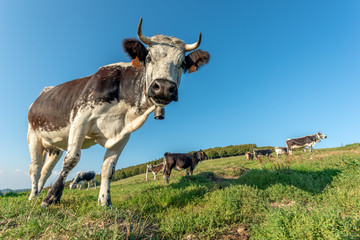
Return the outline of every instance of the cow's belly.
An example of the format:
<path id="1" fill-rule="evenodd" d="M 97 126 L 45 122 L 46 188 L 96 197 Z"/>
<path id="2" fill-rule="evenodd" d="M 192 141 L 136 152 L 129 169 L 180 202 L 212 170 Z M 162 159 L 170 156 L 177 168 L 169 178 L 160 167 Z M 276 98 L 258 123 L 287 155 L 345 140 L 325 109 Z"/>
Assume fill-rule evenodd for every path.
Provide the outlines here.
<path id="1" fill-rule="evenodd" d="M 58 131 L 48 132 L 45 131 L 37 132 L 37 135 L 41 138 L 43 147 L 46 149 L 53 149 L 65 151 L 67 149 L 69 132 L 70 127 L 66 127 Z M 86 136 L 84 140 L 82 145 L 82 149 L 88 148 L 96 144 L 96 142 L 93 136 Z"/>
<path id="2" fill-rule="evenodd" d="M 311 143 L 307 143 L 303 145 L 294 145 L 291 147 L 292 149 L 297 148 L 307 147 L 315 145 L 316 144 Z"/>
<path id="3" fill-rule="evenodd" d="M 40 138 L 42 142 L 43 147 L 47 149 L 55 149 L 65 151 L 67 147 L 69 128 L 70 127 L 66 127 L 57 131 L 50 131 L 52 132 L 44 131 L 37 131 L 36 133 Z"/>

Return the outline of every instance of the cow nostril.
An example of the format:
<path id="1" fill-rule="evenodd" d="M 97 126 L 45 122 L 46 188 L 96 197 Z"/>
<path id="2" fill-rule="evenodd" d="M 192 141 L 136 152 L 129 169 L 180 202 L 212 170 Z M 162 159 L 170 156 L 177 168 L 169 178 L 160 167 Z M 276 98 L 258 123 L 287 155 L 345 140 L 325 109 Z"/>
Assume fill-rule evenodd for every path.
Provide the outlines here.
<path id="1" fill-rule="evenodd" d="M 176 88 L 175 87 L 171 87 L 169 90 L 170 95 L 171 94 L 174 94 L 176 92 Z"/>
<path id="2" fill-rule="evenodd" d="M 153 86 L 153 90 L 158 91 L 160 89 L 160 85 L 157 83 L 156 82 Z"/>

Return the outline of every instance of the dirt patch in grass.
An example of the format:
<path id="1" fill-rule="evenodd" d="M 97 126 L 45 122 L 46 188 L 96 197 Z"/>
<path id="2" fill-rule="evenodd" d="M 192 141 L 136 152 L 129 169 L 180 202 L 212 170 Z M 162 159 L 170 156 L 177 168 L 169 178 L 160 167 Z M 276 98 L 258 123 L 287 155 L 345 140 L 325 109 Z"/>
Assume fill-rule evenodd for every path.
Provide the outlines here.
<path id="1" fill-rule="evenodd" d="M 281 202 L 274 202 L 270 204 L 271 207 L 278 208 L 283 208 L 290 207 L 296 204 L 296 202 L 295 201 L 285 200 Z"/>
<path id="2" fill-rule="evenodd" d="M 247 227 L 243 226 L 244 225 L 240 225 L 235 228 L 237 229 L 231 229 L 227 231 L 223 234 L 222 235 L 217 237 L 216 239 L 229 240 L 246 240 L 250 238 L 250 236 L 247 230 Z"/>
<path id="3" fill-rule="evenodd" d="M 221 240 L 247 240 L 251 237 L 250 236 L 247 230 L 247 227 L 242 225 L 238 225 L 240 226 L 235 226 L 234 228 L 230 228 L 220 233 L 215 237 L 212 239 Z M 194 234 L 190 234 L 183 236 L 182 240 L 198 240 L 202 239 L 202 238 Z"/>

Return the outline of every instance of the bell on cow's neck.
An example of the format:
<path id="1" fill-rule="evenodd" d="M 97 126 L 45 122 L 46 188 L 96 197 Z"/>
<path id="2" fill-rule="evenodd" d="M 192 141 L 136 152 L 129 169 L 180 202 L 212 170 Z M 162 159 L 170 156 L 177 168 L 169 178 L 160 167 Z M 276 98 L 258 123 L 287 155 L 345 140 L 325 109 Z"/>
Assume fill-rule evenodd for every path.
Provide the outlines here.
<path id="1" fill-rule="evenodd" d="M 159 120 L 163 120 L 165 117 L 165 109 L 157 106 L 155 109 L 154 114 L 154 118 Z"/>

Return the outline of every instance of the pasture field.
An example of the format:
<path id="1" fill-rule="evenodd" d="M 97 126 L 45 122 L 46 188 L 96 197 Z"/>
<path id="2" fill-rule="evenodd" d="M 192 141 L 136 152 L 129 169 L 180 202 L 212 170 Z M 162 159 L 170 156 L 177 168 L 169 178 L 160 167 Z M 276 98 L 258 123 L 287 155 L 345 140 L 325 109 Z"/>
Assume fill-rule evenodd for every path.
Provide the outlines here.
<path id="1" fill-rule="evenodd" d="M 0 198 L 0 239 L 249 239 L 360 239 L 360 144 L 352 144 L 345 147 L 315 150 L 313 156 L 309 153 L 297 153 L 292 157 L 273 157 L 270 161 L 263 157 L 262 163 L 255 161 L 247 162 L 243 156 L 207 160 L 200 163 L 194 172 L 195 176 L 184 176 L 185 172 L 172 171 L 169 185 L 165 185 L 162 175 L 158 175 L 158 180 L 145 182 L 145 173 L 112 183 L 111 189 L 113 208 L 97 207 L 97 197 L 99 189 L 83 190 L 65 190 L 60 205 L 51 206 L 46 209 L 41 209 L 40 204 L 46 193 L 42 193 L 39 199 L 31 202 L 27 200 L 29 193 L 15 194 L 8 194 Z"/>

